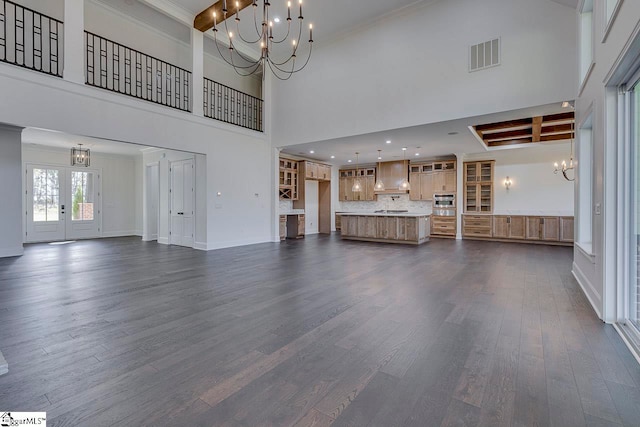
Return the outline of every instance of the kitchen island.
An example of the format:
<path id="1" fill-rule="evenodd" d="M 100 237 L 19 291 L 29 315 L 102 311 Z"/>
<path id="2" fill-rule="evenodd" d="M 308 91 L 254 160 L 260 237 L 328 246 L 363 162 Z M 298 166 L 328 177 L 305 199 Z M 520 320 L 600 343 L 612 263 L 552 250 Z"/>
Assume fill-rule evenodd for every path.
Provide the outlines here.
<path id="1" fill-rule="evenodd" d="M 341 235 L 342 239 L 368 241 L 419 245 L 428 241 L 430 234 L 430 214 L 426 213 L 398 212 L 388 211 L 378 211 L 370 213 L 360 212 L 340 213 L 341 219 Z"/>

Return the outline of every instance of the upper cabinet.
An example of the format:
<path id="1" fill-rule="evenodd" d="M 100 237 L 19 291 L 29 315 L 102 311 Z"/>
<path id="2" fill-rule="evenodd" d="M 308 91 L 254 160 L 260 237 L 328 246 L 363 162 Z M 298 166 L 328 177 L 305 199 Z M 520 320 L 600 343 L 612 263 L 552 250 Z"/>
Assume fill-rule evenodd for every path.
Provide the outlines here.
<path id="1" fill-rule="evenodd" d="M 457 189 L 456 160 L 448 160 L 444 161 L 440 161 L 424 163 L 411 163 L 409 167 L 410 195 L 410 200 L 432 200 L 435 193 L 447 192 L 448 193 L 455 193 Z"/>
<path id="2" fill-rule="evenodd" d="M 299 162 L 297 161 L 285 158 L 279 158 L 279 196 L 280 200 L 298 200 L 298 171 Z"/>
<path id="3" fill-rule="evenodd" d="M 464 212 L 473 213 L 491 213 L 493 210 L 493 174 L 495 161 L 468 162 L 464 162 Z"/>
<path id="4" fill-rule="evenodd" d="M 376 178 L 376 167 L 366 167 L 361 169 L 348 169 L 339 171 L 339 201 L 371 201 L 376 200 L 374 189 Z M 360 182 L 362 187 L 362 191 L 356 192 L 352 191 L 353 185 L 357 178 Z"/>
<path id="5" fill-rule="evenodd" d="M 327 181 L 331 181 L 331 166 L 324 164 L 308 161 L 301 161 L 301 169 L 303 169 L 304 177 L 309 180 Z"/>

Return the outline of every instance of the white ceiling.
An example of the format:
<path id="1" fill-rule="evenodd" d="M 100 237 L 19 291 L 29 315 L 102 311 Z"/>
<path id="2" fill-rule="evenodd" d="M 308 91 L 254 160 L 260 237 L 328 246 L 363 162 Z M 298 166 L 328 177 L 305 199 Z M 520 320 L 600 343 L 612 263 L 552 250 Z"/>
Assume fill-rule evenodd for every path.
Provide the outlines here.
<path id="1" fill-rule="evenodd" d="M 22 132 L 22 142 L 35 148 L 40 147 L 50 147 L 69 150 L 80 143 L 83 144 L 83 148 L 89 148 L 92 152 L 99 153 L 132 156 L 140 155 L 143 150 L 150 148 L 146 146 L 107 140 L 103 139 L 73 135 L 60 132 L 36 128 L 25 128 Z"/>
<path id="2" fill-rule="evenodd" d="M 551 0 L 557 3 L 562 4 L 571 8 L 576 9 L 578 4 L 579 0 Z"/>
<path id="3" fill-rule="evenodd" d="M 336 165 L 347 165 L 349 160 L 356 161 L 355 153 L 359 152 L 359 163 L 377 163 L 378 149 L 382 150 L 382 161 L 386 161 L 402 159 L 403 153 L 402 148 L 407 147 L 406 158 L 416 160 L 456 154 L 468 154 L 488 151 L 482 142 L 469 130 L 470 126 L 551 114 L 566 111 L 558 104 L 550 104 L 541 106 L 482 116 L 471 117 L 455 120 L 368 134 L 310 143 L 288 146 L 283 149 L 282 153 L 326 162 Z M 513 149 L 513 147 L 501 147 L 496 149 Z M 386 144 L 389 139 L 392 144 Z M 456 131 L 454 135 L 448 134 Z"/>

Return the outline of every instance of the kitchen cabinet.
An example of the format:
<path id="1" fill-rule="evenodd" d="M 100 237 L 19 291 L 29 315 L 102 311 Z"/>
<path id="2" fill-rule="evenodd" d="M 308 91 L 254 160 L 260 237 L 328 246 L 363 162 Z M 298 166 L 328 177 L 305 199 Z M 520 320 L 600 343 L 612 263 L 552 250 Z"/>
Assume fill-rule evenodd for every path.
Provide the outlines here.
<path id="1" fill-rule="evenodd" d="M 340 201 L 371 201 L 376 200 L 375 188 L 376 168 L 364 168 L 357 171 L 355 169 L 341 170 L 339 172 L 339 197 Z M 362 191 L 358 192 L 353 192 L 352 187 L 355 179 L 359 179 L 362 186 Z"/>
<path id="2" fill-rule="evenodd" d="M 457 218 L 454 216 L 432 216 L 431 221 L 431 235 L 435 237 L 446 237 L 455 238 L 457 230 Z"/>
<path id="3" fill-rule="evenodd" d="M 489 213 L 493 212 L 493 181 L 494 161 L 484 161 L 480 162 L 464 162 L 464 212 Z"/>
<path id="4" fill-rule="evenodd" d="M 468 215 L 466 214 L 462 216 L 463 223 L 462 228 L 463 236 L 472 237 L 481 237 L 492 238 L 492 215 Z"/>
<path id="5" fill-rule="evenodd" d="M 560 241 L 560 217 L 542 216 L 527 216 L 526 223 L 526 234 L 525 238 L 528 240 L 555 241 Z"/>
<path id="6" fill-rule="evenodd" d="M 279 218 L 279 236 L 281 241 L 286 239 L 286 231 L 287 219 L 286 215 L 280 215 Z"/>
<path id="7" fill-rule="evenodd" d="M 434 193 L 439 193 L 446 192 L 455 194 L 457 190 L 457 177 L 455 169 L 456 164 L 456 160 L 449 160 L 430 163 L 411 163 L 409 169 L 409 180 L 411 185 L 410 192 L 410 200 L 433 200 Z"/>
<path id="8" fill-rule="evenodd" d="M 433 186 L 433 180 L 434 174 L 430 172 L 428 173 L 419 173 L 411 172 L 409 177 L 410 185 L 410 189 L 409 194 L 410 200 L 432 200 L 434 191 Z"/>
<path id="9" fill-rule="evenodd" d="M 342 224 L 341 233 L 342 238 L 346 239 L 396 243 L 415 244 L 420 244 L 429 240 L 430 222 L 430 215 L 422 215 L 366 214 L 359 214 L 343 213 L 341 220 Z"/>
<path id="10" fill-rule="evenodd" d="M 279 196 L 280 200 L 298 200 L 298 170 L 299 162 L 294 160 L 283 158 L 279 158 Z"/>
<path id="11" fill-rule="evenodd" d="M 560 241 L 565 242 L 574 242 L 574 217 L 560 217 L 559 222 L 560 220 Z"/>
<path id="12" fill-rule="evenodd" d="M 300 168 L 303 172 L 304 178 L 310 180 L 327 181 L 331 181 L 331 166 L 329 165 L 308 161 L 303 161 Z"/>
<path id="13" fill-rule="evenodd" d="M 521 216 L 511 216 L 495 215 L 493 218 L 493 224 L 492 237 L 498 239 L 525 239 L 525 218 Z"/>

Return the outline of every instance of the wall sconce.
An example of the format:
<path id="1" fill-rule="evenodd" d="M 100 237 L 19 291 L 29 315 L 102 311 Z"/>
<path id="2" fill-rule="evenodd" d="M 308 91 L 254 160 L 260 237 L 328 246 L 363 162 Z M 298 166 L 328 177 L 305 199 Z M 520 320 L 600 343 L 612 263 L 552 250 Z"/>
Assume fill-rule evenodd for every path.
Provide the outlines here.
<path id="1" fill-rule="evenodd" d="M 504 182 L 504 184 L 507 190 L 509 190 L 511 185 L 512 185 L 512 182 L 509 176 L 507 176 Z"/>

